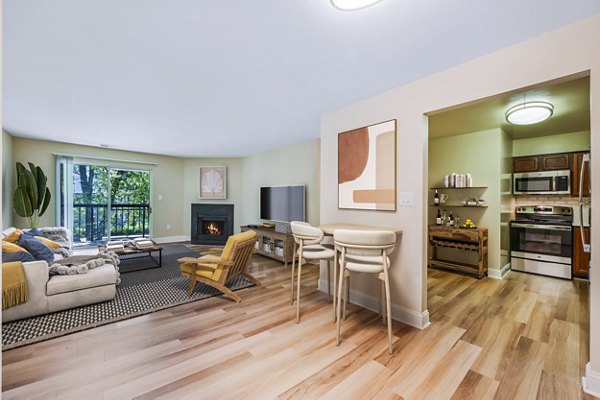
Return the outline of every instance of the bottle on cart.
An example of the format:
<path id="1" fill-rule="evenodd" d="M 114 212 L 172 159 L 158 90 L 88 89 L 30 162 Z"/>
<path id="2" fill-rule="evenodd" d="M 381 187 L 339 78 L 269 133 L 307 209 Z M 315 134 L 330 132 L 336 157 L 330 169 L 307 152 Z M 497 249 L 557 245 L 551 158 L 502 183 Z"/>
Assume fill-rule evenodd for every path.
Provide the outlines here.
<path id="1" fill-rule="evenodd" d="M 450 212 L 449 219 L 449 224 L 447 224 L 451 227 L 454 227 L 455 226 L 455 222 L 452 212 Z"/>
<path id="2" fill-rule="evenodd" d="M 440 200 L 439 195 L 437 190 L 435 190 L 433 201 L 435 205 L 439 205 L 440 204 Z"/>
<path id="3" fill-rule="evenodd" d="M 441 224 L 442 226 L 442 217 L 440 209 L 437 210 L 436 225 L 440 226 Z"/>

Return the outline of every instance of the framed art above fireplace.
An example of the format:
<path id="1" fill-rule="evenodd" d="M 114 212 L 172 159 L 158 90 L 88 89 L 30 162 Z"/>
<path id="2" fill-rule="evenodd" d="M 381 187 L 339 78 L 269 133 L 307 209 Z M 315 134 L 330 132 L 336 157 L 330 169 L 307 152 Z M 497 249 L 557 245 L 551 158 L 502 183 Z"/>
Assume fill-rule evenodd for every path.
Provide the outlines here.
<path id="1" fill-rule="evenodd" d="M 199 199 L 226 199 L 226 166 L 204 166 L 199 168 Z"/>

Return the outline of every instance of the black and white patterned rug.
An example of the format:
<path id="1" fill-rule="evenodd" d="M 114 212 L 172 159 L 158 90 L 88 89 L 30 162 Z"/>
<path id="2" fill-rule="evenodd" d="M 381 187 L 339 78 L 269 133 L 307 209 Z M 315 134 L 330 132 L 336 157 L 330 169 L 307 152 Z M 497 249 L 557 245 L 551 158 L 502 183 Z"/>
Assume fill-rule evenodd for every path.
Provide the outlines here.
<path id="1" fill-rule="evenodd" d="M 193 301 L 221 294 L 221 292 L 206 285 L 198 283 L 191 298 L 187 294 L 189 280 L 180 274 L 177 259 L 186 256 L 196 257 L 199 255 L 182 245 L 164 247 L 161 268 L 156 268 L 156 261 L 147 257 L 121 261 L 121 267 L 138 269 L 139 265 L 129 266 L 128 264 L 153 263 L 150 268 L 121 274 L 122 281 L 113 300 L 105 302 L 12 322 L 4 323 L 2 327 L 2 351 L 42 341 L 91 328 L 149 313 Z M 254 285 L 249 280 L 240 276 L 228 282 L 227 286 L 233 290 L 237 290 Z"/>

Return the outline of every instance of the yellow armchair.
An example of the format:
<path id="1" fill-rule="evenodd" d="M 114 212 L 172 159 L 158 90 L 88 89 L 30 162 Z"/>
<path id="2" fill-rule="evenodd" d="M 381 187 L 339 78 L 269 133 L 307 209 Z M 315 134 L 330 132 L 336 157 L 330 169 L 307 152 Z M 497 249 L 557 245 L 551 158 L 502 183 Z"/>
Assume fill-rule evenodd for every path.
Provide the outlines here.
<path id="1" fill-rule="evenodd" d="M 261 284 L 245 270 L 254 249 L 256 240 L 256 232 L 250 230 L 242 233 L 230 236 L 227 241 L 221 256 L 207 255 L 198 258 L 186 257 L 177 260 L 181 263 L 180 270 L 182 274 L 190 279 L 188 293 L 191 297 L 197 281 L 218 289 L 237 303 L 241 302 L 241 298 L 224 285 L 229 281 L 237 276 L 242 275 L 250 280 L 257 285 Z"/>

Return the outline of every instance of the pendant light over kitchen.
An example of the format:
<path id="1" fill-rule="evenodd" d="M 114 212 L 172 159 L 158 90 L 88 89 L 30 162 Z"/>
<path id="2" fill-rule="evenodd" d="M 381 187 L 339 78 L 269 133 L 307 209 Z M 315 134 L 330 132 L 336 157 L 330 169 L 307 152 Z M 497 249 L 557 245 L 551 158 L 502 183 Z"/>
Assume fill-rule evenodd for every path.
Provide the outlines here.
<path id="1" fill-rule="evenodd" d="M 360 9 L 368 7 L 373 5 L 383 0 L 330 0 L 332 5 L 336 8 L 340 10 L 347 11 L 351 11 Z"/>
<path id="2" fill-rule="evenodd" d="M 542 101 L 533 101 L 527 102 L 523 101 L 523 102 L 508 109 L 505 114 L 507 122 L 518 125 L 527 125 L 541 122 L 551 117 L 554 111 L 554 106 L 550 103 Z"/>

